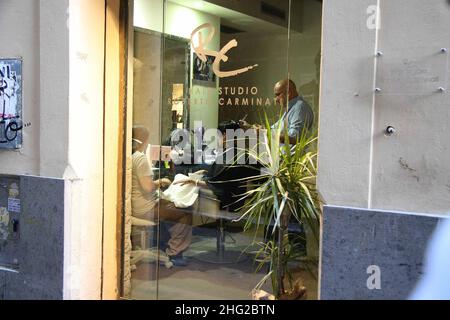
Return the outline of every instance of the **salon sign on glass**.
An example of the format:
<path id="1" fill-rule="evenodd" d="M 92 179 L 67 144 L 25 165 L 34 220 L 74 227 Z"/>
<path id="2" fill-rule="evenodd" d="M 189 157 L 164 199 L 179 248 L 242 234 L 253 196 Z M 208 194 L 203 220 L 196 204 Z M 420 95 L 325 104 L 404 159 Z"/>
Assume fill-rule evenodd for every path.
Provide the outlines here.
<path id="1" fill-rule="evenodd" d="M 215 58 L 213 65 L 213 71 L 218 78 L 223 78 L 236 76 L 243 73 L 247 72 L 259 66 L 257 64 L 250 66 L 244 67 L 236 70 L 226 71 L 221 71 L 220 66 L 221 62 L 228 62 L 228 57 L 226 54 L 232 49 L 238 46 L 238 42 L 234 39 L 228 42 L 219 52 L 211 50 L 207 50 L 206 48 L 213 38 L 216 31 L 214 27 L 211 23 L 205 23 L 194 30 L 191 35 L 191 39 L 192 47 L 194 51 L 203 62 L 207 63 L 207 56 L 211 56 Z M 209 32 L 205 40 L 203 31 L 208 30 Z M 196 44 L 193 43 L 197 40 Z"/>
<path id="2" fill-rule="evenodd" d="M 4 59 L 0 58 L 0 149 L 20 149 L 22 145 L 22 100 L 22 59 Z"/>

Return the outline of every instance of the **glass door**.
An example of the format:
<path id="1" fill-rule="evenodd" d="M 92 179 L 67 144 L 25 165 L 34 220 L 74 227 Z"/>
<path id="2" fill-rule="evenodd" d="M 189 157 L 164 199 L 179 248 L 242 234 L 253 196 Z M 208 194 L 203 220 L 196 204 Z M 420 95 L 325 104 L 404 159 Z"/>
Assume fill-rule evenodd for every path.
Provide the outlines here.
<path id="1" fill-rule="evenodd" d="M 131 215 L 131 269 L 130 294 L 131 299 L 196 300 L 245 300 L 274 294 L 275 273 L 270 245 L 274 243 L 276 219 L 272 203 L 263 197 L 260 202 L 268 205 L 252 205 L 252 195 L 269 183 L 261 155 L 266 149 L 260 147 L 271 127 L 282 123 L 290 125 L 292 109 L 299 100 L 288 87 L 305 88 L 305 100 L 312 109 L 317 108 L 318 93 L 317 58 L 320 54 L 320 6 L 316 6 L 317 1 L 254 1 L 134 0 L 133 190 L 131 196 L 133 211 Z M 314 278 L 302 271 L 293 273 L 295 277 L 306 277 L 313 299 L 317 287 Z M 306 240 L 299 240 L 295 245 L 295 256 L 306 259 Z M 299 223 L 292 223 L 291 235 L 305 239 L 305 231 Z M 297 266 L 301 261 L 294 259 L 285 263 Z M 315 13 L 309 20 L 305 9 Z"/>

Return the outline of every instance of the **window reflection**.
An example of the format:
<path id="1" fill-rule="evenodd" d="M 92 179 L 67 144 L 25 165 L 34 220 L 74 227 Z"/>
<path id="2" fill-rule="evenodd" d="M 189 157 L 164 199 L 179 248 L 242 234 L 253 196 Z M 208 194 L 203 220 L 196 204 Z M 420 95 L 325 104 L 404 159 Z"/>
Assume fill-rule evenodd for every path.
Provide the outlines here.
<path id="1" fill-rule="evenodd" d="M 125 281 L 131 299 L 251 299 L 253 290 L 268 273 L 270 263 L 259 264 L 255 259 L 262 243 L 267 243 L 272 230 L 270 221 L 256 221 L 243 217 L 244 194 L 265 183 L 264 179 L 248 180 L 263 173 L 262 157 L 252 157 L 254 151 L 260 156 L 259 144 L 265 141 L 266 119 L 271 125 L 280 121 L 284 114 L 287 120 L 290 106 L 288 99 L 280 105 L 273 88 L 279 80 L 290 78 L 297 82 L 302 101 L 316 112 L 318 105 L 318 72 L 317 58 L 320 46 L 321 5 L 316 1 L 266 1 L 263 13 L 256 13 L 247 2 L 229 2 L 228 7 L 217 5 L 224 1 L 152 0 L 135 0 L 134 66 L 133 107 L 135 128 L 133 138 L 133 208 L 128 223 L 130 248 L 125 253 L 125 272 L 129 268 L 129 283 Z M 310 274 L 294 260 L 292 270 L 294 278 L 299 278 L 308 289 L 308 297 L 315 299 L 317 288 L 314 272 Z M 304 227 L 298 226 L 290 231 L 295 237 L 295 248 L 304 261 L 307 257 Z M 144 214 L 139 214 L 135 204 L 147 196 L 157 203 Z M 216 31 L 212 34 L 205 31 L 192 43 L 191 38 L 194 31 L 205 23 Z M 274 292 L 270 279 L 260 289 L 269 295 Z M 290 17 L 294 20 L 291 24 L 291 31 L 287 28 Z M 143 137 L 138 128 L 145 128 Z M 288 94 L 289 88 L 282 88 Z"/>

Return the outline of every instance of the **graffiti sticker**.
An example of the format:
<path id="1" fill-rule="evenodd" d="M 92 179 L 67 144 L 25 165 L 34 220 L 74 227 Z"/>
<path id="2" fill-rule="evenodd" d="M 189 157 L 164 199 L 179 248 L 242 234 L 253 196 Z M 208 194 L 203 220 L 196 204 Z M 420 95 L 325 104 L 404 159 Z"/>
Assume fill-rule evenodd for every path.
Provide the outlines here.
<path id="1" fill-rule="evenodd" d="M 23 127 L 22 122 L 22 59 L 0 59 L 0 149 L 19 149 L 22 145 L 22 131 Z"/>

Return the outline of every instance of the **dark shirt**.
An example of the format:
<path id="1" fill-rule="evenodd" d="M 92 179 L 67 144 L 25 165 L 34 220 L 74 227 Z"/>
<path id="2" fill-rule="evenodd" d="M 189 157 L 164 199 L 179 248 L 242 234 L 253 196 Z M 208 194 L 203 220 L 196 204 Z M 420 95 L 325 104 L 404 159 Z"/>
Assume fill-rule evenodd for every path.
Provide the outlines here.
<path id="1" fill-rule="evenodd" d="M 229 164 L 220 164 L 214 163 L 209 169 L 205 179 L 209 187 L 214 193 L 221 203 L 221 209 L 236 212 L 243 206 L 244 202 L 243 198 L 246 191 L 247 178 L 255 176 L 259 174 L 259 170 L 256 166 Z"/>

